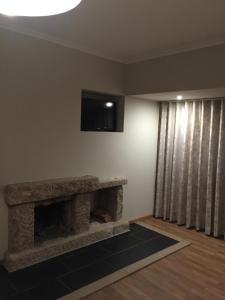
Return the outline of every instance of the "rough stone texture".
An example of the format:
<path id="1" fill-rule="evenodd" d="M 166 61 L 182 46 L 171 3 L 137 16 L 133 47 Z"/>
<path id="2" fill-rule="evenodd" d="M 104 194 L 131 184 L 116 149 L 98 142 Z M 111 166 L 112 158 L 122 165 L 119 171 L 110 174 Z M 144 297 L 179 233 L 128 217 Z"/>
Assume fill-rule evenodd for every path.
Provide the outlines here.
<path id="1" fill-rule="evenodd" d="M 112 216 L 113 220 L 113 221 L 117 221 L 121 219 L 122 218 L 123 206 L 123 187 L 121 186 L 116 186 L 118 187 L 114 187 L 103 189 L 98 191 L 96 195 L 95 204 L 97 208 L 105 210 Z"/>
<path id="2" fill-rule="evenodd" d="M 48 199 L 67 196 L 82 193 L 90 192 L 95 190 L 98 188 L 99 178 L 92 176 L 85 176 L 79 177 L 60 179 L 48 180 L 43 181 L 26 183 L 13 184 L 5 186 L 4 195 L 6 203 L 10 206 L 18 205 L 24 203 L 31 203 L 39 201 L 45 201 Z"/>
<path id="3" fill-rule="evenodd" d="M 7 270 L 11 272 L 33 265 L 46 260 L 63 254 L 89 245 L 97 242 L 129 231 L 129 226 L 128 222 L 111 222 L 113 223 L 101 224 L 93 224 L 87 232 L 65 238 L 60 238 L 56 240 L 46 242 L 40 247 L 35 248 L 15 254 L 7 253 L 6 258 L 4 264 Z"/>
<path id="4" fill-rule="evenodd" d="M 97 190 L 103 189 L 110 188 L 118 186 L 122 186 L 127 184 L 128 182 L 126 178 L 118 177 L 114 177 L 116 178 L 113 178 L 101 181 L 98 183 Z"/>
<path id="5" fill-rule="evenodd" d="M 51 180 L 37 182 L 8 185 L 5 189 L 5 199 L 9 209 L 9 247 L 5 262 L 6 267 L 11 271 L 16 270 L 73 250 L 126 231 L 129 229 L 128 223 L 115 222 L 90 226 L 90 219 L 91 205 L 95 202 L 94 197 L 97 197 L 97 204 L 109 211 L 112 216 L 114 221 L 120 220 L 122 216 L 123 189 L 122 185 L 127 184 L 127 180 L 123 178 L 116 178 L 99 182 L 99 178 L 92 176 L 85 176 L 72 178 Z M 67 201 L 66 212 L 66 224 L 72 235 L 66 238 L 59 238 L 45 242 L 40 245 L 36 245 L 34 239 L 34 207 L 43 204 L 47 205 L 61 201 Z"/>
<path id="6" fill-rule="evenodd" d="M 9 228 L 9 238 L 8 242 L 9 246 L 9 251 L 10 253 L 19 252 L 24 250 L 33 248 L 34 246 L 34 204 L 30 203 L 31 204 L 26 204 L 13 207 L 12 206 L 9 210 L 8 220 Z"/>
<path id="7" fill-rule="evenodd" d="M 120 222 L 116 222 L 113 228 L 113 236 L 119 235 L 124 233 L 130 231 L 130 226 L 128 222 L 124 222 L 118 221 Z"/>
<path id="8" fill-rule="evenodd" d="M 74 207 L 74 202 L 71 198 L 71 200 L 67 201 L 65 207 L 65 225 L 67 228 L 68 232 L 70 232 L 74 234 L 74 213 L 73 215 Z"/>
<path id="9" fill-rule="evenodd" d="M 6 202 L 8 206 L 12 206 L 17 205 L 24 203 L 30 203 L 44 201 L 51 199 L 57 198 L 83 193 L 87 193 L 102 189 L 120 186 L 127 184 L 127 179 L 123 178 L 114 178 L 107 180 L 99 181 L 98 177 L 92 176 L 81 176 L 83 177 L 78 177 L 59 179 L 47 180 L 35 182 L 21 183 L 7 185 L 4 190 L 4 197 Z"/>
<path id="10" fill-rule="evenodd" d="M 111 189 L 111 197 L 108 201 L 108 206 L 110 210 L 114 217 L 114 221 L 118 221 L 122 218 L 123 208 L 123 186 L 119 186 Z M 112 202 L 116 202 L 115 204 Z"/>
<path id="11" fill-rule="evenodd" d="M 73 232 L 76 233 L 81 233 L 86 231 L 89 230 L 90 224 L 90 219 L 91 201 L 92 195 L 87 193 L 83 194 L 80 194 L 75 196 L 73 200 L 72 210 L 71 212 L 73 223 Z"/>

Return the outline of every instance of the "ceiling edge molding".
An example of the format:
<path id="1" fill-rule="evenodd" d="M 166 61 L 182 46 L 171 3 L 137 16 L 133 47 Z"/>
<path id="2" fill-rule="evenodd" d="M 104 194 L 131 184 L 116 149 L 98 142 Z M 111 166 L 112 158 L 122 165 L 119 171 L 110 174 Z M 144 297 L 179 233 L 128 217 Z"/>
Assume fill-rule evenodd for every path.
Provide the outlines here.
<path id="1" fill-rule="evenodd" d="M 143 54 L 143 59 L 120 59 L 106 55 L 103 53 L 94 49 L 89 48 L 81 45 L 72 43 L 64 40 L 56 38 L 50 35 L 45 34 L 22 27 L 19 28 L 14 25 L 7 25 L 0 21 L 0 28 L 8 30 L 21 34 L 42 40 L 43 40 L 62 46 L 66 48 L 72 49 L 91 55 L 104 59 L 114 62 L 126 65 L 144 62 L 150 60 L 172 55 L 174 55 L 187 52 L 220 45 L 225 44 L 225 38 L 221 39 L 216 39 L 216 40 L 199 43 L 198 45 L 193 46 L 187 45 L 183 47 L 171 50 L 164 50 L 160 51 L 156 54 L 152 55 Z"/>
<path id="2" fill-rule="evenodd" d="M 225 44 L 225 38 L 221 39 L 219 39 L 212 41 L 204 42 L 197 44 L 199 45 L 191 46 L 186 46 L 172 50 L 164 50 L 154 55 L 142 55 L 145 57 L 142 59 L 137 59 L 123 60 L 123 64 L 127 65 L 132 64 L 144 62 L 150 60 L 159 58 L 183 53 L 192 51 L 199 50 L 206 48 L 211 48 L 209 47 L 217 46 Z"/>
<path id="3" fill-rule="evenodd" d="M 100 58 L 123 64 L 124 64 L 124 62 L 113 57 L 105 55 L 102 53 L 96 50 L 76 44 L 66 41 L 65 40 L 56 38 L 50 35 L 45 34 L 35 31 L 22 27 L 18 28 L 13 25 L 7 25 L 0 22 L 0 28 L 1 28 L 21 34 L 32 37 L 38 39 L 47 41 L 64 47 L 82 52 L 86 54 L 92 55 L 97 57 Z"/>

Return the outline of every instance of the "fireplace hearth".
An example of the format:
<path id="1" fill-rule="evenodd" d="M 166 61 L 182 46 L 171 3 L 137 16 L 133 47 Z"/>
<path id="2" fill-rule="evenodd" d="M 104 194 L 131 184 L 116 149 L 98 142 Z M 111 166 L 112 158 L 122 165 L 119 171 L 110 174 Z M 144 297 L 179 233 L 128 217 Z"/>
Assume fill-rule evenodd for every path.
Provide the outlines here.
<path id="1" fill-rule="evenodd" d="M 128 222 L 121 221 L 123 204 L 123 185 L 127 184 L 126 178 L 117 178 L 101 181 L 96 177 L 92 176 L 79 177 L 18 184 L 14 184 L 6 186 L 4 196 L 8 206 L 9 216 L 9 230 L 8 249 L 4 263 L 6 268 L 11 272 L 77 249 L 128 231 L 129 227 Z"/>

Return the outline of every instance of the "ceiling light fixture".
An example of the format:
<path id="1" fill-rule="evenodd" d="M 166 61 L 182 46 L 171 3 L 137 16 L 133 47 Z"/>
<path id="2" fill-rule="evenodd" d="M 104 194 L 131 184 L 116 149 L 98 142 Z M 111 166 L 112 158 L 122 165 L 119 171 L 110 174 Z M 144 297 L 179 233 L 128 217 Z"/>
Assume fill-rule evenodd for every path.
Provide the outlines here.
<path id="1" fill-rule="evenodd" d="M 32 17 L 49 16 L 64 13 L 73 9 L 77 6 L 79 5 L 79 3 L 83 0 L 0 0 L 0 14 L 2 14 L 10 16 L 27 16 Z"/>
<path id="2" fill-rule="evenodd" d="M 183 100 L 183 96 L 181 95 L 179 95 L 175 98 L 178 100 Z"/>

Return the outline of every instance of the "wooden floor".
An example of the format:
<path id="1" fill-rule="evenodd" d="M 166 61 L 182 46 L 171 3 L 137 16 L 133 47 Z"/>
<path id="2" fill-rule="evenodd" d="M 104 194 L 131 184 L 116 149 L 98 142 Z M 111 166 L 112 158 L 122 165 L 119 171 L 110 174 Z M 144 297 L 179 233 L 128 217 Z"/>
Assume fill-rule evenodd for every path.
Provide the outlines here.
<path id="1" fill-rule="evenodd" d="M 225 300 L 225 241 L 212 238 L 205 235 L 194 230 L 188 230 L 184 227 L 179 227 L 175 224 L 171 224 L 160 220 L 156 220 L 152 218 L 147 218 L 145 222 L 156 227 L 183 238 L 192 242 L 192 245 L 155 263 L 144 269 L 84 299 L 87 300 L 110 300 L 114 299 L 118 300 L 123 299 L 137 300 L 141 299 L 158 300 Z"/>

